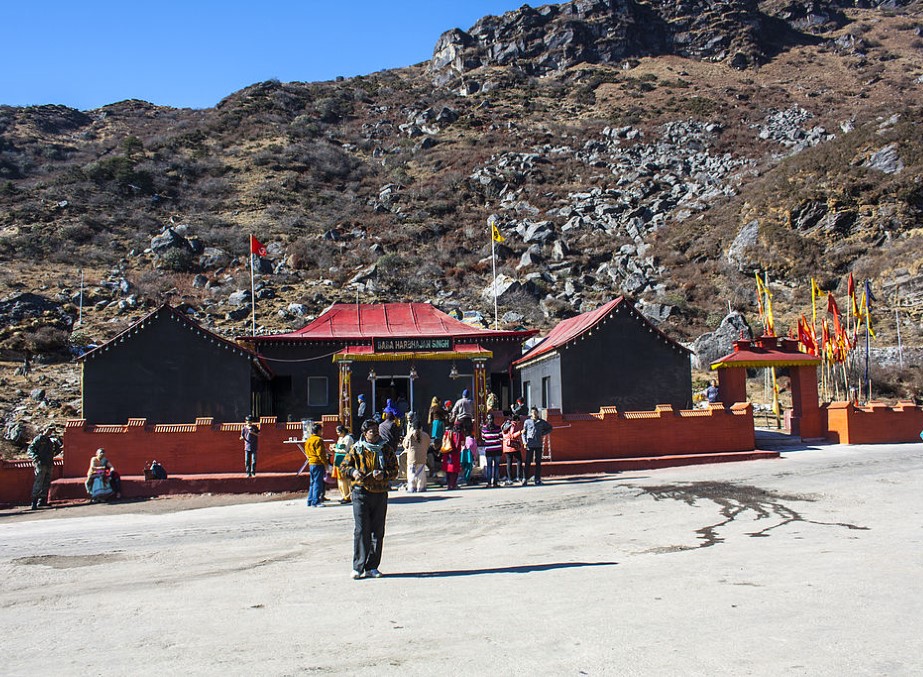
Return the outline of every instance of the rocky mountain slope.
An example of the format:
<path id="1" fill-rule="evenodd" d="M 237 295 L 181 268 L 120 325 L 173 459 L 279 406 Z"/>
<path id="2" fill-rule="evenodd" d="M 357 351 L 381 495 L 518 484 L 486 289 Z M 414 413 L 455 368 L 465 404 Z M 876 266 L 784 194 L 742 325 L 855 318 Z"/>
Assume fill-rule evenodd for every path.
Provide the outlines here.
<path id="1" fill-rule="evenodd" d="M 257 281 L 257 318 L 262 331 L 291 329 L 335 301 L 423 300 L 493 318 L 492 290 L 499 292 L 503 325 L 545 326 L 626 293 L 671 334 L 687 341 L 716 329 L 730 309 L 741 313 L 758 332 L 752 274 L 769 273 L 779 327 L 788 328 L 810 307 L 810 276 L 843 298 L 847 273 L 873 280 L 880 346 L 896 342 L 896 315 L 904 345 L 920 345 L 923 308 L 921 217 L 923 210 L 923 17 L 920 2 L 664 1 L 576 0 L 482 19 L 467 31 L 452 29 L 438 39 L 431 62 L 322 84 L 262 82 L 230 95 L 212 110 L 172 109 L 129 100 L 86 112 L 53 105 L 0 110 L 0 346 L 11 359 L 26 349 L 40 355 L 107 339 L 163 301 L 183 306 L 203 324 L 231 337 L 249 331 L 248 235 L 252 233 L 269 247 Z M 3 415 L 8 425 L 49 399 L 48 415 L 60 417 L 78 401 L 72 365 L 48 367 L 49 395 L 23 403 L 33 389 L 9 388 Z M 486 218 L 493 213 L 506 242 L 498 245 L 498 277 L 493 278 Z"/>

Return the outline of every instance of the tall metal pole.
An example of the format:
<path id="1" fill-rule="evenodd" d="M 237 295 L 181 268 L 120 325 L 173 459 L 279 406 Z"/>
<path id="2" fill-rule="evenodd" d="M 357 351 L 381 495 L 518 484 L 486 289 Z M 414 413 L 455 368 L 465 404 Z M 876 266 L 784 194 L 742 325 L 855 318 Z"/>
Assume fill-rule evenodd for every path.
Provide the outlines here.
<path id="1" fill-rule="evenodd" d="M 81 269 L 81 278 L 79 300 L 79 306 L 77 326 L 82 326 L 82 313 L 84 290 L 84 271 L 85 270 Z"/>
<path id="2" fill-rule="evenodd" d="M 494 329 L 498 330 L 498 312 L 496 262 L 494 229 L 496 222 L 496 215 L 492 214 L 488 219 L 489 233 L 491 244 L 492 271 L 493 275 L 492 283 L 493 291 L 494 311 L 495 315 L 494 322 Z"/>
<path id="3" fill-rule="evenodd" d="M 251 291 L 251 320 L 252 336 L 255 336 L 255 294 L 254 271 L 254 259 L 255 255 L 251 250 L 250 255 Z M 251 234 L 251 242 L 253 237 Z"/>
<path id="4" fill-rule="evenodd" d="M 872 400 L 872 396 L 869 370 L 870 350 L 870 338 L 871 306 L 871 291 L 869 281 L 867 278 L 865 282 L 864 294 L 866 307 L 865 312 L 866 355 L 865 356 L 865 378 L 867 393 L 867 402 Z"/>
<path id="5" fill-rule="evenodd" d="M 895 305 L 895 320 L 897 335 L 898 352 L 900 369 L 903 370 L 904 364 L 903 366 L 902 343 L 900 329 L 899 310 L 897 305 Z"/>

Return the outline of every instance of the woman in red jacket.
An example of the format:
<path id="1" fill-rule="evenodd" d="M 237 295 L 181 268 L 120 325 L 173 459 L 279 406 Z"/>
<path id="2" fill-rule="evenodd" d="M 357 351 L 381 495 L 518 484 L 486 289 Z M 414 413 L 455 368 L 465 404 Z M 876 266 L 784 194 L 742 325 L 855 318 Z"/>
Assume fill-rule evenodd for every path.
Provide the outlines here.
<path id="1" fill-rule="evenodd" d="M 503 452 L 506 458 L 506 468 L 507 476 L 504 482 L 505 486 L 510 486 L 515 482 L 520 482 L 524 477 L 522 471 L 522 466 L 523 460 L 522 453 L 523 449 L 522 436 L 522 425 L 519 416 L 513 415 L 503 426 Z M 512 472 L 512 465 L 514 458 L 516 462 L 516 471 L 515 480 Z"/>
<path id="2" fill-rule="evenodd" d="M 457 489 L 458 475 L 461 469 L 460 456 L 461 449 L 464 445 L 465 436 L 459 423 L 455 423 L 451 429 L 447 429 L 443 437 L 441 448 L 442 458 L 442 468 L 446 474 L 447 484 L 446 486 L 447 490 L 452 490 Z"/>

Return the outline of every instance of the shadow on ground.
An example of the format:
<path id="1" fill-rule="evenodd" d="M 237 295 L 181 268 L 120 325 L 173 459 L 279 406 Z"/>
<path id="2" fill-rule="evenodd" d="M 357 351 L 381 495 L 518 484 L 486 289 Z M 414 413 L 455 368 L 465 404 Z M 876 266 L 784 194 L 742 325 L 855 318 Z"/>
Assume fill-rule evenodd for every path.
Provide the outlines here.
<path id="1" fill-rule="evenodd" d="M 494 574 L 521 574 L 575 568 L 589 567 L 616 566 L 618 562 L 569 562 L 565 563 L 555 563 L 492 568 L 415 572 L 388 573 L 387 578 L 436 578 L 472 576 Z"/>
<path id="2" fill-rule="evenodd" d="M 779 451 L 790 452 L 811 450 L 830 443 L 825 440 L 819 440 L 808 443 L 803 441 L 800 437 L 791 435 L 784 432 L 771 430 L 755 429 L 755 445 L 756 449 L 769 451 Z"/>

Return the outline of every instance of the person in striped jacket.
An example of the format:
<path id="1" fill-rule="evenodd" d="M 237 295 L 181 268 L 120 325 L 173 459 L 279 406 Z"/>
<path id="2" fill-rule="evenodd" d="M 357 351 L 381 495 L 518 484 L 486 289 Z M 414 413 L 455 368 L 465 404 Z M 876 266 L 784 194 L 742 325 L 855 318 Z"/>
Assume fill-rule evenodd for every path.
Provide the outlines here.
<path id="1" fill-rule="evenodd" d="M 499 487 L 499 469 L 503 446 L 502 429 L 496 424 L 494 413 L 488 413 L 484 424 L 481 429 L 481 438 L 486 458 L 486 487 Z"/>

